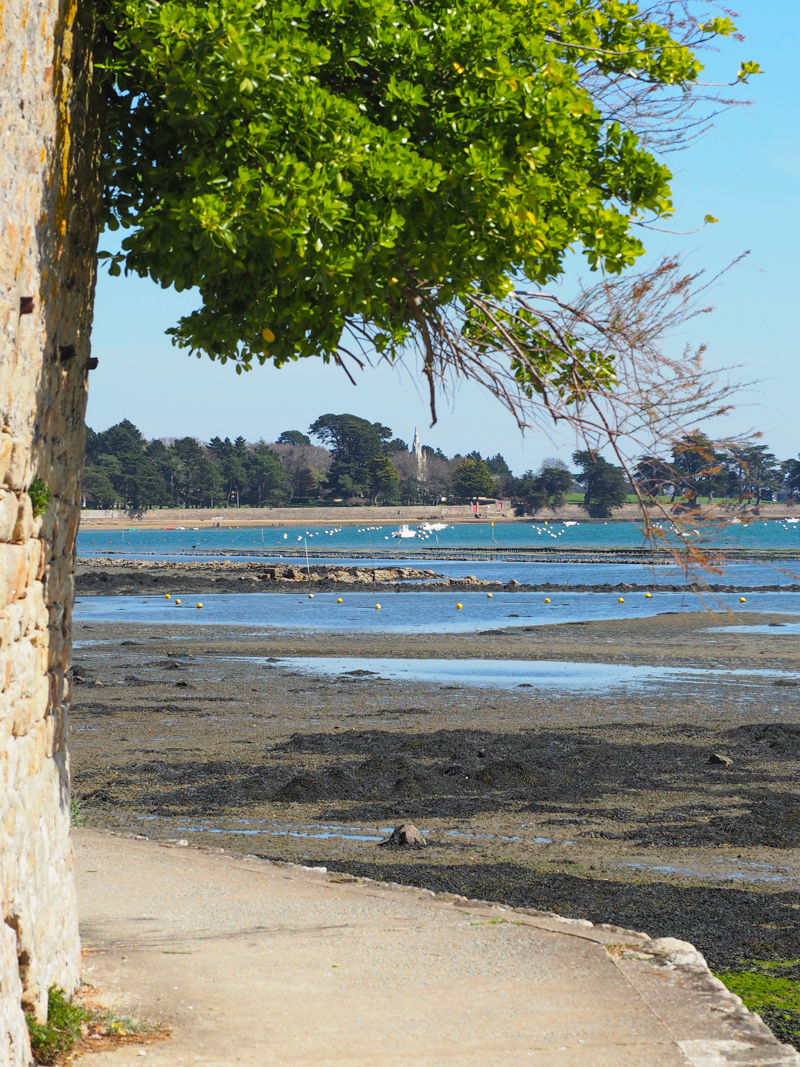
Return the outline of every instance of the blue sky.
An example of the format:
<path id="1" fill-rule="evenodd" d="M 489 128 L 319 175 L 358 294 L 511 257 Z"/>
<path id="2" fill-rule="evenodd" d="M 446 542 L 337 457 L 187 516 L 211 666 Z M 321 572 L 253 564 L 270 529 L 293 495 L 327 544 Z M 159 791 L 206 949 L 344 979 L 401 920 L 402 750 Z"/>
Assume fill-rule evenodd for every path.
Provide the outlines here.
<path id="1" fill-rule="evenodd" d="M 723 434 L 763 431 L 763 440 L 781 459 L 800 453 L 797 314 L 800 235 L 800 114 L 795 43 L 800 39 L 799 0 L 747 0 L 736 8 L 746 42 L 726 45 L 710 73 L 715 81 L 735 72 L 741 59 L 756 59 L 765 71 L 745 92 L 753 105 L 728 112 L 698 145 L 668 160 L 675 175 L 676 229 L 694 229 L 708 212 L 720 220 L 694 236 L 654 236 L 647 242 L 651 252 L 687 252 L 691 266 L 716 271 L 742 252 L 751 252 L 745 264 L 729 274 L 713 295 L 714 313 L 690 324 L 680 341 L 707 343 L 709 366 L 740 366 L 739 378 L 761 383 L 738 398 L 737 410 L 714 429 Z M 382 367 L 361 373 L 354 388 L 339 370 L 310 359 L 279 371 L 267 366 L 237 377 L 233 368 L 191 358 L 173 348 L 163 332 L 194 303 L 191 295 L 165 291 L 149 281 L 131 277 L 114 279 L 100 272 L 92 347 L 100 366 L 91 373 L 87 422 L 99 431 L 127 416 L 149 437 L 193 435 L 205 440 L 216 434 L 273 440 L 282 429 L 305 429 L 320 413 L 346 411 L 390 425 L 397 434 L 410 442 L 416 424 L 424 441 L 450 454 L 475 448 L 487 455 L 501 451 L 517 474 L 558 452 L 568 459 L 571 442 L 554 443 L 543 433 L 521 435 L 510 415 L 475 386 L 465 386 L 440 403 L 438 424 L 432 430 L 424 392 L 411 372 Z"/>

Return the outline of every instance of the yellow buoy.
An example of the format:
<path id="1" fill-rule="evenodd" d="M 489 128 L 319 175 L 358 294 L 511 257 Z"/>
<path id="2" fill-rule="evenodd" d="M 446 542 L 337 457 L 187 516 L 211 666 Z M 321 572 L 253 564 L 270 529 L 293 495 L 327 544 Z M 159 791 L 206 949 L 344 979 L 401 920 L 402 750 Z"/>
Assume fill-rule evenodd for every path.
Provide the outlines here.
<path id="1" fill-rule="evenodd" d="M 176 605 L 180 605 L 181 604 L 181 600 L 180 599 L 176 599 L 175 601 Z"/>
<path id="2" fill-rule="evenodd" d="M 624 599 L 623 597 L 619 597 L 618 600 L 619 603 L 624 603 Z"/>
<path id="3" fill-rule="evenodd" d="M 201 609 L 203 606 L 204 605 L 200 602 L 198 602 L 196 606 L 197 606 L 198 609 Z"/>
<path id="4" fill-rule="evenodd" d="M 492 521 L 490 525 L 493 527 L 494 526 L 494 522 Z"/>
<path id="5" fill-rule="evenodd" d="M 314 594 L 309 593 L 308 596 L 309 599 L 314 599 Z"/>
<path id="6" fill-rule="evenodd" d="M 339 597 L 338 599 L 337 597 L 337 603 L 341 604 L 342 602 L 343 604 L 343 598 Z"/>
<path id="7" fill-rule="evenodd" d="M 740 597 L 739 600 L 740 603 L 746 603 L 746 598 L 744 597 Z"/>
<path id="8" fill-rule="evenodd" d="M 457 603 L 456 605 L 456 609 L 459 610 L 460 610 L 464 607 L 463 606 L 461 603 Z"/>
<path id="9" fill-rule="evenodd" d="M 375 607 L 376 610 L 380 610 L 381 609 L 381 605 L 380 604 L 376 604 Z"/>
<path id="10" fill-rule="evenodd" d="M 652 594 L 648 592 L 646 593 L 645 594 L 645 598 L 651 598 L 652 596 Z"/>
<path id="11" fill-rule="evenodd" d="M 488 593 L 487 594 L 487 598 L 492 598 L 493 596 L 494 595 L 490 592 Z"/>
<path id="12" fill-rule="evenodd" d="M 550 598 L 545 598 L 543 602 L 547 604 L 551 603 L 551 602 Z"/>
<path id="13" fill-rule="evenodd" d="M 165 598 L 169 600 L 170 598 L 170 594 L 165 594 Z"/>

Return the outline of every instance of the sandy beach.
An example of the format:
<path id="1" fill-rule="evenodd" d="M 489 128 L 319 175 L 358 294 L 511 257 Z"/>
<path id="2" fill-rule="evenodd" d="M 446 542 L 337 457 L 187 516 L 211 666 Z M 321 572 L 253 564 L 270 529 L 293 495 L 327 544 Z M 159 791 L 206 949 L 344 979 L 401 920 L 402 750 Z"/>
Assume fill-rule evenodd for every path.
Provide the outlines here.
<path id="1" fill-rule="evenodd" d="M 471 524 L 477 522 L 513 523 L 521 521 L 507 502 L 501 509 L 492 502 L 480 505 L 478 516 L 474 515 L 470 504 L 433 506 L 347 506 L 272 508 L 210 508 L 95 511 L 87 509 L 82 512 L 81 525 L 85 530 L 124 529 L 130 527 L 158 529 L 181 527 L 203 529 L 213 528 L 258 527 L 317 525 L 361 525 L 372 523 L 391 526 L 428 521 L 443 521 L 449 524 Z M 800 505 L 791 502 L 779 503 L 765 502 L 757 508 L 737 503 L 705 505 L 692 514 L 705 520 L 714 521 L 779 519 L 800 516 Z M 578 504 L 568 503 L 560 508 L 541 510 L 533 521 L 628 522 L 641 520 L 642 511 L 638 504 L 628 503 L 614 510 L 610 517 L 595 520 Z M 667 516 L 656 508 L 652 516 L 659 520 Z M 688 514 L 678 506 L 676 514 Z"/>

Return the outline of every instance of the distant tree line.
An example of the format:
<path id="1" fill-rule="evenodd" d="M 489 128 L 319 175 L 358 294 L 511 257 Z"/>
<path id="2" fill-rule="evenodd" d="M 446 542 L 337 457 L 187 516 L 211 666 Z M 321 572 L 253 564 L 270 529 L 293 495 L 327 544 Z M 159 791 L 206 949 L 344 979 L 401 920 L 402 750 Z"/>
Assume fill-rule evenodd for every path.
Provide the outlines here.
<path id="1" fill-rule="evenodd" d="M 508 495 L 516 481 L 501 454 L 485 459 L 477 452 L 449 458 L 441 450 L 424 446 L 421 466 L 405 441 L 393 435 L 391 428 L 348 414 L 325 414 L 314 421 L 306 433 L 295 429 L 283 431 L 273 443 L 216 437 L 204 442 L 192 437 L 147 440 L 129 419 L 98 433 L 87 427 L 83 496 L 85 505 L 103 508 L 119 506 L 135 510 L 156 507 L 255 507 L 322 502 L 406 504 L 433 504 L 445 500 L 467 500 Z"/>
<path id="2" fill-rule="evenodd" d="M 678 497 L 693 502 L 710 502 L 722 498 L 758 505 L 765 500 L 800 498 L 800 458 L 781 461 L 764 445 L 749 441 L 728 444 L 721 450 L 703 433 L 695 432 L 684 437 L 673 446 L 670 457 L 644 456 L 636 466 L 633 477 L 644 496 L 659 497 L 668 496 L 673 503 Z"/>
<path id="3" fill-rule="evenodd" d="M 605 516 L 625 502 L 634 488 L 623 469 L 591 451 L 576 451 L 572 456 L 575 473 L 560 459 L 546 459 L 538 470 L 515 477 L 501 453 L 485 457 L 476 451 L 451 457 L 429 446 L 422 446 L 422 463 L 390 427 L 349 414 L 326 414 L 315 420 L 306 433 L 295 429 L 283 431 L 273 443 L 216 437 L 204 442 L 192 437 L 147 440 L 128 419 L 99 433 L 87 428 L 83 497 L 85 506 L 104 508 L 119 506 L 135 510 L 156 507 L 251 507 L 301 505 L 317 502 L 422 505 L 496 498 L 511 499 L 519 515 L 560 508 L 571 493 L 590 515 Z M 727 497 L 759 503 L 779 493 L 800 496 L 800 459 L 781 463 L 763 446 L 751 443 L 718 455 L 709 439 L 698 433 L 678 441 L 670 457 L 644 456 L 633 471 L 635 487 L 645 496 L 694 501 Z"/>

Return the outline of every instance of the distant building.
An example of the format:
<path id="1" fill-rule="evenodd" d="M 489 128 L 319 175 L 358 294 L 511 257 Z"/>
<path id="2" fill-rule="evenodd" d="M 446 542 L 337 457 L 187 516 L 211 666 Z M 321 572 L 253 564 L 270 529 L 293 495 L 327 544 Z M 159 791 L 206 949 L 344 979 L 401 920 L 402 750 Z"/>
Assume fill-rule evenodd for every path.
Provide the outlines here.
<path id="1" fill-rule="evenodd" d="M 424 481 L 426 462 L 426 458 L 421 445 L 417 427 L 416 426 L 414 436 L 412 450 L 416 460 L 417 472 L 417 477 L 419 481 Z"/>

